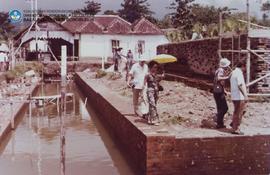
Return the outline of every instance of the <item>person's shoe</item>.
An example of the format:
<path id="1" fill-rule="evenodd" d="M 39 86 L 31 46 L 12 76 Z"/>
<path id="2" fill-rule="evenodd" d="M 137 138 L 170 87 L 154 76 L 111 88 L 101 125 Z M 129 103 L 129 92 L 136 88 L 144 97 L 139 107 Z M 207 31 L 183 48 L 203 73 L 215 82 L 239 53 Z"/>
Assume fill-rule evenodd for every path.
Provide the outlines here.
<path id="1" fill-rule="evenodd" d="M 154 126 L 158 126 L 161 125 L 157 122 L 153 123 Z"/>
<path id="2" fill-rule="evenodd" d="M 218 125 L 217 124 L 216 129 L 220 129 L 225 128 L 227 127 L 224 125 Z"/>
<path id="3" fill-rule="evenodd" d="M 237 135 L 244 135 L 244 133 L 239 130 L 241 129 L 238 129 L 233 131 L 230 133 Z"/>

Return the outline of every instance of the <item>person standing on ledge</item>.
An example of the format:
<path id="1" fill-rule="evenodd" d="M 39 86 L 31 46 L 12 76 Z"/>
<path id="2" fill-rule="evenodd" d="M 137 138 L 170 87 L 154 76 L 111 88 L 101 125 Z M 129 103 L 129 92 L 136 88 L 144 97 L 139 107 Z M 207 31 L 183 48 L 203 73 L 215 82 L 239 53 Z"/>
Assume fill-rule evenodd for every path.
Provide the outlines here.
<path id="1" fill-rule="evenodd" d="M 245 69 L 244 64 L 243 64 L 239 62 L 236 66 L 236 67 L 232 72 L 231 79 L 230 77 L 231 91 L 231 98 L 234 105 L 234 109 L 232 122 L 231 125 L 233 129 L 232 134 L 239 134 L 243 135 L 239 128 L 241 123 L 242 117 L 244 115 L 244 111 L 246 103 L 248 99 L 246 86 L 243 74 L 243 72 Z"/>
<path id="2" fill-rule="evenodd" d="M 135 115 L 140 116 L 138 112 L 139 98 L 143 88 L 144 88 L 144 79 L 148 72 L 148 67 L 145 63 L 147 60 L 143 58 L 140 58 L 138 63 L 136 63 L 132 66 L 130 71 L 129 74 L 127 82 L 128 87 L 131 87 L 133 91 L 133 103 L 134 111 Z"/>
<path id="3" fill-rule="evenodd" d="M 225 89 L 224 88 L 225 84 L 225 80 L 229 79 L 229 76 L 225 76 L 225 71 L 228 69 L 231 62 L 226 58 L 222 58 L 219 63 L 219 67 L 216 71 L 215 73 L 214 84 L 213 92 L 216 105 L 217 109 L 217 122 L 216 129 L 225 128 L 227 127 L 224 124 L 224 116 L 227 112 L 228 111 L 228 107 L 225 95 L 226 95 Z"/>
<path id="4" fill-rule="evenodd" d="M 161 91 L 162 90 L 160 85 L 159 84 L 159 83 L 164 76 L 162 73 L 162 76 L 158 76 L 159 63 L 155 61 L 151 61 L 148 63 L 149 71 L 149 75 L 148 73 L 145 77 L 145 85 L 147 85 L 147 95 L 149 106 L 148 124 L 158 126 L 160 121 L 159 120 L 159 116 L 157 110 L 157 104 L 159 91 Z"/>

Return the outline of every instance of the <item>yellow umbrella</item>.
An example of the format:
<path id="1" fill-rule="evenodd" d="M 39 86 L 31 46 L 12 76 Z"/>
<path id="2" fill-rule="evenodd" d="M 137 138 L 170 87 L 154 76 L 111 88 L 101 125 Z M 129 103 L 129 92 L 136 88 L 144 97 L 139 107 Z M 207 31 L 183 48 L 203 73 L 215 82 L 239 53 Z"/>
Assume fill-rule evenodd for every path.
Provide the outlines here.
<path id="1" fill-rule="evenodd" d="M 177 58 L 171 55 L 167 54 L 161 54 L 154 56 L 151 60 L 152 62 L 152 60 L 157 62 L 161 64 L 165 63 L 169 63 L 176 62 L 177 60 Z"/>

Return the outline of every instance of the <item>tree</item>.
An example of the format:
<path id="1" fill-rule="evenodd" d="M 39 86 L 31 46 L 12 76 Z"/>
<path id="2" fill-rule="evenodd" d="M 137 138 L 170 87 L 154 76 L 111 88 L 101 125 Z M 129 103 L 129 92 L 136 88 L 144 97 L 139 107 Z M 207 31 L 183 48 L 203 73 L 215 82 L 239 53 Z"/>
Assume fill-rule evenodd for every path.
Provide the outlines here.
<path id="1" fill-rule="evenodd" d="M 104 15 L 118 15 L 118 13 L 112 10 L 106 10 L 105 12 L 104 10 Z"/>
<path id="2" fill-rule="evenodd" d="M 85 2 L 86 6 L 86 8 L 85 6 L 82 10 L 85 14 L 94 15 L 95 15 L 101 11 L 101 4 L 94 1 L 87 1 Z"/>
<path id="3" fill-rule="evenodd" d="M 14 26 L 10 24 L 9 19 L 9 14 L 4 12 L 0 12 L 0 27 L 1 25 L 0 32 L 0 39 L 2 39 L 7 40 L 13 33 Z"/>
<path id="4" fill-rule="evenodd" d="M 268 14 L 270 11 L 270 1 L 269 0 L 267 1 L 266 2 L 262 4 L 261 9 L 261 10 L 263 13 L 262 17 L 264 25 L 265 24 L 269 23 L 269 21 L 267 20 L 269 16 L 268 16 L 267 12 Z"/>
<path id="5" fill-rule="evenodd" d="M 118 11 L 120 16 L 124 19 L 132 23 L 136 20 L 142 17 L 146 17 L 147 18 L 151 17 L 151 15 L 155 14 L 149 8 L 150 5 L 147 2 L 147 0 L 124 0 L 123 4 L 122 2 L 121 5 L 122 9 L 121 9 Z"/>
<path id="6" fill-rule="evenodd" d="M 171 18 L 169 14 L 168 14 L 164 16 L 163 19 L 160 20 L 158 25 L 159 27 L 164 29 L 168 28 L 172 28 L 173 26 L 172 27 L 172 22 Z"/>
<path id="7" fill-rule="evenodd" d="M 219 13 L 222 12 L 223 12 L 223 17 L 228 16 L 228 14 L 231 12 L 227 11 L 230 9 L 228 7 L 218 8 L 217 8 L 213 6 L 203 6 L 199 4 L 193 4 L 191 8 L 191 9 L 193 16 L 193 20 L 194 22 L 198 22 L 202 24 L 203 25 L 208 25 L 214 23 L 218 24 L 219 22 Z"/>
<path id="8" fill-rule="evenodd" d="M 170 9 L 172 9 L 176 11 L 172 13 L 172 22 L 173 26 L 179 29 L 183 32 L 186 37 L 190 37 L 188 36 L 191 35 L 191 31 L 193 26 L 193 16 L 191 8 L 192 7 L 191 4 L 194 0 L 175 0 L 175 2 L 171 3 Z"/>

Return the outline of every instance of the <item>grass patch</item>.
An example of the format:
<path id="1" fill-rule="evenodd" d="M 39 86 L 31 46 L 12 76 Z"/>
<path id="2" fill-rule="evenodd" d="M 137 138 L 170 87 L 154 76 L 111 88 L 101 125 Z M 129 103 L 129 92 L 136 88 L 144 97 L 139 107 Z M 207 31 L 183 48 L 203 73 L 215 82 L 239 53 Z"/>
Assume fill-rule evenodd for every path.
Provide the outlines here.
<path id="1" fill-rule="evenodd" d="M 184 123 L 188 123 L 191 122 L 190 119 L 188 119 L 179 115 L 175 116 L 167 115 L 166 120 L 165 118 L 164 122 L 169 125 L 170 124 L 176 125 L 176 124 L 180 125 Z"/>
<path id="2" fill-rule="evenodd" d="M 104 71 L 100 69 L 96 71 L 96 78 L 101 78 L 107 75 L 108 74 Z"/>

